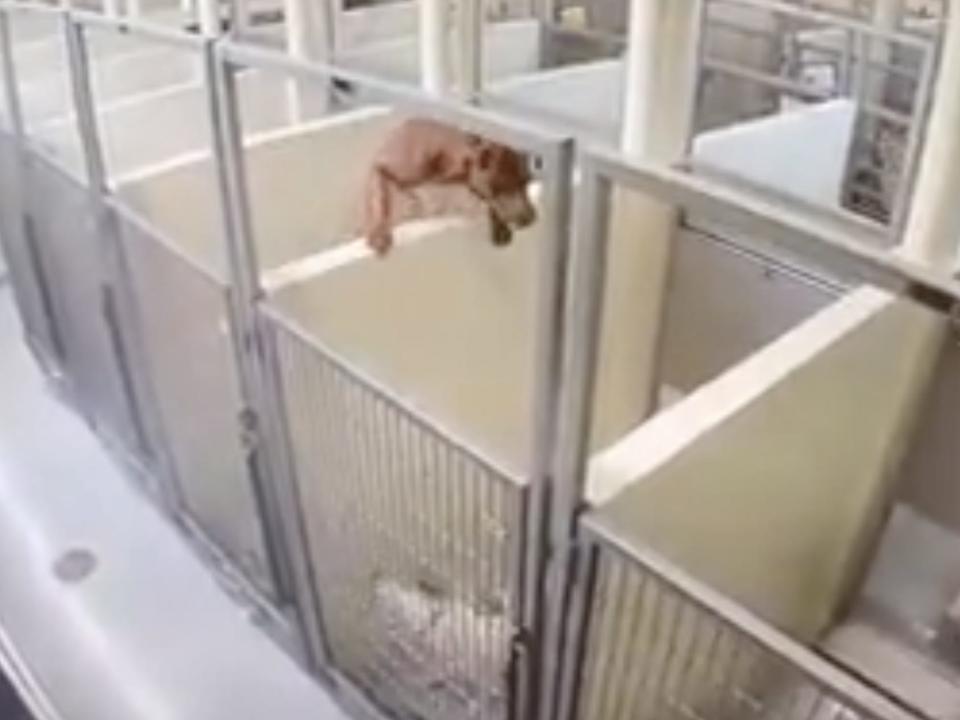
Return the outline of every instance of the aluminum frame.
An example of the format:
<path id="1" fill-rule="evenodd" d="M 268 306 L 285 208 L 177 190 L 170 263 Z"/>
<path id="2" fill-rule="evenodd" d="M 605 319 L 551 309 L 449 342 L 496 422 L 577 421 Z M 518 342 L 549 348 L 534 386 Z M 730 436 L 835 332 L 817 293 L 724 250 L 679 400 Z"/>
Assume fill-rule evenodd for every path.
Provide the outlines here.
<path id="1" fill-rule="evenodd" d="M 247 67 L 270 71 L 297 81 L 325 85 L 335 79 L 360 87 L 362 91 L 401 109 L 454 125 L 539 156 L 544 183 L 542 222 L 547 223 L 540 263 L 544 269 L 538 294 L 536 372 L 533 462 L 530 471 L 530 500 L 523 568 L 523 651 L 515 710 L 519 717 L 533 717 L 539 696 L 541 636 L 545 632 L 541 615 L 543 584 L 549 554 L 548 523 L 552 495 L 550 470 L 554 448 L 556 407 L 559 385 L 561 336 L 563 331 L 564 298 L 573 154 L 573 138 L 551 133 L 535 125 L 478 108 L 424 95 L 418 90 L 331 65 L 309 64 L 272 51 L 222 41 L 218 43 L 221 144 L 217 149 L 226 193 L 230 196 L 229 225 L 237 246 L 231 252 L 231 266 L 244 297 L 240 303 L 247 335 L 260 340 L 251 342 L 252 373 L 274 386 L 260 389 L 260 412 L 268 426 L 283 428 L 270 399 L 278 397 L 275 367 L 265 372 L 254 367 L 270 357 L 263 349 L 255 309 L 264 297 L 250 218 L 250 201 L 243 161 L 242 139 L 235 83 L 236 72 Z M 289 464 L 273 509 L 276 525 L 296 528 L 293 537 L 303 537 L 302 521 L 297 515 L 292 469 Z M 301 581 L 311 575 L 303 548 L 292 547 L 287 536 L 291 573 Z M 322 645 L 314 636 L 315 657 L 324 659 Z M 319 627 L 313 635 L 323 634 Z"/>

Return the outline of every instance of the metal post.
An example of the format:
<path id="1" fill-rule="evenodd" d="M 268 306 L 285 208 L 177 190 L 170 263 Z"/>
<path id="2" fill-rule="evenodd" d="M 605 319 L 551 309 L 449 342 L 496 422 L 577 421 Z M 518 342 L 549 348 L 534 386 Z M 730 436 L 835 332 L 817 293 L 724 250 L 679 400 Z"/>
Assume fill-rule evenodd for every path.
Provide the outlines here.
<path id="1" fill-rule="evenodd" d="M 530 500 L 526 525 L 526 542 L 522 622 L 526 632 L 525 656 L 519 664 L 518 694 L 516 707 L 517 717 L 535 717 L 539 703 L 545 643 L 546 619 L 543 611 L 545 578 L 551 555 L 550 528 L 554 491 L 551 471 L 555 452 L 557 405 L 560 388 L 563 346 L 565 291 L 569 243 L 573 145 L 572 140 L 558 144 L 552 156 L 543 158 L 543 174 L 546 179 L 542 201 L 543 221 L 546 225 L 539 265 L 542 269 L 538 290 L 536 355 L 534 376 L 533 421 L 535 429 L 531 454 L 533 460 L 530 472 Z"/>
<path id="2" fill-rule="evenodd" d="M 576 523 L 583 506 L 584 481 L 591 431 L 609 243 L 609 218 L 611 206 L 611 185 L 609 179 L 603 176 L 588 157 L 582 157 L 578 214 L 571 261 L 568 307 L 568 321 L 563 342 L 563 364 L 557 413 L 556 449 L 553 476 L 554 497 L 550 512 L 551 573 L 547 587 L 545 612 L 547 620 L 546 646 L 543 651 L 542 693 L 543 703 L 538 717 L 542 720 L 554 720 L 558 709 L 561 669 L 559 665 L 566 644 L 565 625 L 576 568 L 576 556 L 571 551 L 576 535 Z"/>
<path id="3" fill-rule="evenodd" d="M 236 292 L 231 294 L 231 314 L 242 394 L 247 407 L 244 416 L 252 426 L 246 429 L 255 438 L 248 464 L 268 537 L 272 563 L 282 597 L 293 599 L 299 622 L 306 635 L 308 661 L 314 669 L 323 672 L 330 664 L 306 546 L 287 431 L 283 415 L 281 378 L 271 338 L 258 307 L 264 293 L 260 280 L 260 268 L 251 218 L 250 199 L 243 153 L 242 131 L 236 87 L 236 69 L 228 58 L 220 56 L 214 43 L 209 43 L 205 57 L 208 97 L 213 133 L 213 152 L 216 164 L 230 274 Z"/>

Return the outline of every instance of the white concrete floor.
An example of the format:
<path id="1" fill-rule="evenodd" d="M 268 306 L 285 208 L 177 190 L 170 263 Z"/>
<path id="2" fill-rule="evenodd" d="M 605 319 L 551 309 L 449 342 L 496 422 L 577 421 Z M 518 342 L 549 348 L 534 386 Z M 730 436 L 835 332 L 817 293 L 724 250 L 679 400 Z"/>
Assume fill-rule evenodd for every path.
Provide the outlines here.
<path id="1" fill-rule="evenodd" d="M 344 716 L 325 693 L 250 622 L 241 608 L 232 602 L 181 538 L 117 470 L 87 427 L 49 392 L 23 345 L 8 286 L 0 286 L 0 664 L 28 696 L 38 720 L 49 717 L 70 720 L 265 720 L 340 720 Z M 96 563 L 87 576 L 71 581 L 57 578 L 53 566 L 71 549 L 90 554 Z M 83 557 L 73 570 L 85 571 Z"/>

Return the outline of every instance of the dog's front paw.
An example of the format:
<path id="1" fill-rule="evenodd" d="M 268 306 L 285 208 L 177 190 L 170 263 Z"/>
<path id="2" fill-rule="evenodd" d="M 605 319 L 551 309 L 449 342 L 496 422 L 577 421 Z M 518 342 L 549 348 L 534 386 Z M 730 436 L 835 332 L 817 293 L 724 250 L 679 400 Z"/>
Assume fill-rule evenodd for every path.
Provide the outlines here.
<path id="1" fill-rule="evenodd" d="M 370 233 L 367 238 L 367 244 L 378 256 L 383 257 L 389 252 L 393 244 L 393 235 L 389 232 L 382 231 Z"/>
<path id="2" fill-rule="evenodd" d="M 508 245 L 512 242 L 513 236 L 513 232 L 507 224 L 493 217 L 491 224 L 491 239 L 493 244 L 498 247 Z"/>

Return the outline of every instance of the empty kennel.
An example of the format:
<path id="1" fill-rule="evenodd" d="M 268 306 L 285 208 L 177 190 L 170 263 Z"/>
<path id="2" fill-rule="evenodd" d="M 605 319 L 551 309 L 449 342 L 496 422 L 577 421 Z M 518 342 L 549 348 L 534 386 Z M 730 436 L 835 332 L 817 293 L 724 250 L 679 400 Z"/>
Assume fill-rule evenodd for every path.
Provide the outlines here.
<path id="1" fill-rule="evenodd" d="M 750 193 L 729 193 L 674 172 L 599 155 L 585 158 L 586 203 L 574 254 L 574 321 L 566 337 L 569 374 L 563 392 L 558 479 L 579 491 L 587 506 L 577 530 L 570 625 L 561 625 L 564 663 L 554 696 L 562 718 L 764 715 L 788 717 L 909 717 L 911 713 L 863 684 L 864 668 L 879 669 L 863 654 L 864 600 L 889 581 L 891 557 L 904 556 L 903 521 L 887 522 L 898 497 L 923 497 L 910 470 L 921 459 L 944 456 L 940 430 L 932 432 L 918 450 L 909 443 L 925 425 L 923 407 L 950 356 L 945 354 L 946 316 L 857 280 L 875 273 L 866 242 L 861 262 L 823 272 L 822 257 L 839 254 L 835 238 L 850 238 L 811 214 L 773 220 Z M 674 201 L 696 224 L 672 235 L 674 264 L 666 298 L 679 304 L 662 315 L 660 359 L 651 381 L 660 399 L 653 417 L 604 449 L 591 449 L 578 439 L 590 432 L 590 409 L 602 396 L 610 349 L 602 345 L 622 232 L 619 216 L 630 186 L 645 188 L 647 206 Z M 675 269 L 683 267 L 702 279 L 686 301 Z M 896 700 L 926 713 L 932 705 L 899 689 Z M 692 240 L 710 248 L 699 264 L 682 245 Z M 768 321 L 780 316 L 780 329 L 752 321 L 751 308 L 761 307 Z M 744 268 L 779 257 L 751 284 Z M 685 363 L 678 349 L 702 344 Z M 907 529 L 906 552 L 919 550 L 915 540 Z M 824 647 L 842 664 L 824 661 Z M 769 283 L 785 271 L 788 284 Z M 873 676 L 887 689 L 898 682 Z M 896 276 L 876 276 L 899 288 Z M 645 242 L 658 242 L 648 225 Z M 754 347 L 742 342 L 756 331 Z"/>

